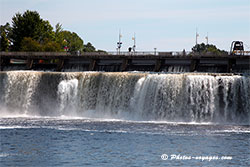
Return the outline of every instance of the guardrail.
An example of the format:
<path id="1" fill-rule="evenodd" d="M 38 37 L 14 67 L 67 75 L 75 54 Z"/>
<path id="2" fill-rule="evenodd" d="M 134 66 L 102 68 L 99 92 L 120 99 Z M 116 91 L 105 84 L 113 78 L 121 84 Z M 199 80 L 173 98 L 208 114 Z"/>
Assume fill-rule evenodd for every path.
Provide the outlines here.
<path id="1" fill-rule="evenodd" d="M 110 55 L 128 55 L 126 56 L 133 55 L 141 55 L 139 56 L 148 55 L 159 55 L 159 52 L 144 51 L 129 52 L 121 51 L 123 52 L 117 52 L 111 51 L 113 52 L 106 52 Z"/>
<path id="2" fill-rule="evenodd" d="M 103 56 L 108 55 L 117 56 L 205 56 L 209 57 L 214 56 L 220 56 L 237 55 L 241 56 L 242 55 L 246 56 L 250 56 L 250 51 L 238 52 L 228 53 L 230 52 L 220 53 L 214 53 L 210 52 L 204 53 L 194 53 L 190 51 L 181 51 L 161 52 L 144 51 L 128 52 L 123 52 L 125 51 L 119 52 L 112 51 L 110 52 L 80 52 L 73 53 L 67 52 L 0 52 L 0 56 L 21 56 L 25 57 L 32 56 L 38 56 L 36 57 L 43 56 L 43 57 L 50 56 L 56 56 L 54 57 L 61 56 Z"/>
<path id="3" fill-rule="evenodd" d="M 236 50 L 231 53 L 229 54 L 239 55 L 243 55 L 250 56 L 250 51 L 238 51 Z"/>
<path id="4" fill-rule="evenodd" d="M 207 57 L 214 56 L 226 56 L 231 55 L 230 52 L 218 53 L 209 52 L 203 53 L 195 53 L 191 51 L 176 51 L 160 52 L 144 51 L 140 52 L 142 51 L 137 52 L 137 51 L 135 52 L 114 52 L 98 53 L 98 54 L 102 55 L 106 55 L 106 54 L 110 55 L 114 55 L 135 56 L 147 56 L 149 55 L 154 56 L 152 55 L 159 56 L 191 56 L 189 55 L 196 56 L 209 56 Z M 239 55 L 250 56 L 250 51 L 246 51 L 242 52 L 235 52 L 232 54 Z M 88 55 L 95 54 L 96 56 L 96 53 L 83 53 L 83 55 Z"/>

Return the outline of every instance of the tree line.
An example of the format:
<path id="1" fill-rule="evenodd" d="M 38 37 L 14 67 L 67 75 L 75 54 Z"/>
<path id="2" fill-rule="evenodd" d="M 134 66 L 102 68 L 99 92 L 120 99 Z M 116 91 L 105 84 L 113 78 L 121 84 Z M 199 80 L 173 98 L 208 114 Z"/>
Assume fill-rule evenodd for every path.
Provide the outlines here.
<path id="1" fill-rule="evenodd" d="M 203 53 L 201 54 L 207 53 L 209 53 L 218 54 L 216 55 L 221 54 L 227 54 L 227 52 L 223 50 L 218 49 L 215 45 L 211 44 L 206 44 L 202 43 L 200 44 L 196 44 L 194 47 L 193 45 L 192 52 L 197 53 Z"/>
<path id="2" fill-rule="evenodd" d="M 57 52 L 63 51 L 74 52 L 95 52 L 96 50 L 94 46 L 89 42 L 85 46 L 83 40 L 76 34 L 78 33 L 68 31 L 63 29 L 61 23 L 57 23 L 54 30 L 48 20 L 43 20 L 40 15 L 37 11 L 31 11 L 27 10 L 22 14 L 18 13 L 13 16 L 12 20 L 12 24 L 7 23 L 0 26 L 0 51 L 33 51 Z"/>

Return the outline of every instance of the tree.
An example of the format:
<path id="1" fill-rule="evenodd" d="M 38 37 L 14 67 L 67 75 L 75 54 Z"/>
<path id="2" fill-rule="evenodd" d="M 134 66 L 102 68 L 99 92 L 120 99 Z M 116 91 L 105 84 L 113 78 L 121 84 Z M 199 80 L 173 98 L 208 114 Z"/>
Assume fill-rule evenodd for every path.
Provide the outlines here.
<path id="1" fill-rule="evenodd" d="M 27 51 L 25 52 L 32 51 L 34 52 L 43 51 L 43 49 L 42 45 L 38 43 L 38 42 L 34 40 L 30 37 L 24 37 L 20 45 L 21 47 L 19 51 Z"/>
<path id="2" fill-rule="evenodd" d="M 103 50 L 97 50 L 97 52 L 102 53 L 106 53 L 107 55 L 107 52 Z"/>
<path id="3" fill-rule="evenodd" d="M 84 44 L 84 48 L 83 51 L 86 52 L 95 52 L 96 50 L 94 46 L 89 42 L 85 45 Z"/>
<path id="4" fill-rule="evenodd" d="M 207 44 L 202 43 L 200 44 L 195 45 L 192 49 L 192 52 L 197 53 L 209 53 L 218 54 L 222 54 L 227 53 L 226 51 L 218 49 L 215 45 L 209 44 L 205 45 Z"/>
<path id="5" fill-rule="evenodd" d="M 3 27 L 1 24 L 0 29 L 0 51 L 8 51 L 9 49 L 10 43 L 9 39 L 10 27 L 9 23 L 6 23 Z"/>
<path id="6" fill-rule="evenodd" d="M 22 42 L 25 37 L 30 37 L 31 39 L 36 41 L 41 44 L 45 42 L 45 41 L 49 39 L 52 40 L 55 38 L 53 30 L 53 28 L 48 21 L 44 21 L 36 11 L 31 11 L 27 10 L 22 16 L 19 12 L 12 18 L 12 30 L 11 34 L 10 39 L 13 43 L 13 50 L 16 51 L 20 51 Z"/>
<path id="7" fill-rule="evenodd" d="M 58 23 L 57 23 L 55 27 L 55 41 L 60 44 L 60 45 L 63 50 L 64 46 L 65 44 L 66 46 L 65 40 L 64 42 L 62 31 L 63 31 L 62 24 Z"/>
<path id="8" fill-rule="evenodd" d="M 9 49 L 9 40 L 8 39 L 5 31 L 1 31 L 0 42 L 0 51 L 8 51 Z"/>
<path id="9" fill-rule="evenodd" d="M 61 31 L 60 34 L 62 37 L 63 41 L 63 45 L 65 45 L 62 47 L 67 47 L 69 52 L 73 52 L 82 51 L 84 47 L 83 42 L 83 40 L 74 32 L 71 33 L 70 31 Z"/>
<path id="10" fill-rule="evenodd" d="M 62 24 L 58 23 L 55 27 L 55 31 L 53 31 L 53 28 L 48 21 L 41 19 L 39 13 L 35 11 L 30 11 L 28 10 L 22 14 L 18 13 L 13 16 L 12 21 L 12 27 L 7 23 L 5 26 L 1 26 L 0 37 L 0 51 L 6 51 L 10 49 L 12 51 L 63 51 L 66 46 L 68 51 L 73 52 L 83 51 L 84 48 L 83 41 L 75 32 L 63 31 Z M 90 44 L 89 48 L 96 50 L 91 44 Z"/>
<path id="11" fill-rule="evenodd" d="M 62 25 L 63 24 L 57 23 L 55 27 L 55 36 L 58 37 L 63 30 Z"/>
<path id="12" fill-rule="evenodd" d="M 52 52 L 63 51 L 63 50 L 60 45 L 60 44 L 54 41 L 49 41 L 42 46 L 43 50 L 43 51 L 48 52 Z"/>

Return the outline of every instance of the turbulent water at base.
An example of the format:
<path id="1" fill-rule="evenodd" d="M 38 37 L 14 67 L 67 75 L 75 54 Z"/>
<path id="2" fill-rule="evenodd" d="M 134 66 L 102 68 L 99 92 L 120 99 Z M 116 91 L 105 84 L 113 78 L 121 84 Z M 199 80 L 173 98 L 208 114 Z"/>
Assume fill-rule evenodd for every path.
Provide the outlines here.
<path id="1" fill-rule="evenodd" d="M 57 116 L 72 116 L 96 118 L 110 118 L 130 120 L 146 120 L 178 122 L 205 122 L 250 124 L 250 77 L 246 76 L 223 74 L 193 74 L 189 73 L 171 74 L 129 73 L 112 73 L 90 72 L 53 73 L 49 72 L 13 71 L 0 73 L 0 116 L 8 115 Z"/>

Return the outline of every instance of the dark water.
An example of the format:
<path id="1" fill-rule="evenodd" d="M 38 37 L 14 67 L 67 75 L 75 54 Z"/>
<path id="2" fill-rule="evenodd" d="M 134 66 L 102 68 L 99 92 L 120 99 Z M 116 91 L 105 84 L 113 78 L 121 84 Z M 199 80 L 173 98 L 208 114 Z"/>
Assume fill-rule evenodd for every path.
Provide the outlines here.
<path id="1" fill-rule="evenodd" d="M 219 166 L 224 167 L 237 166 L 248 167 L 250 164 L 250 125 L 231 125 L 184 123 L 146 122 L 136 122 L 116 120 L 90 119 L 79 118 L 71 119 L 67 118 L 35 117 L 19 117 L 13 118 L 1 117 L 0 122 L 0 166 L 74 166 L 139 166 L 184 166 L 188 167 L 195 166 Z M 199 160 L 195 159 L 187 160 L 170 159 L 174 155 L 198 157 L 215 156 L 220 159 L 223 156 L 228 156 L 230 160 Z M 169 157 L 168 160 L 162 160 L 161 155 L 166 153 Z"/>

